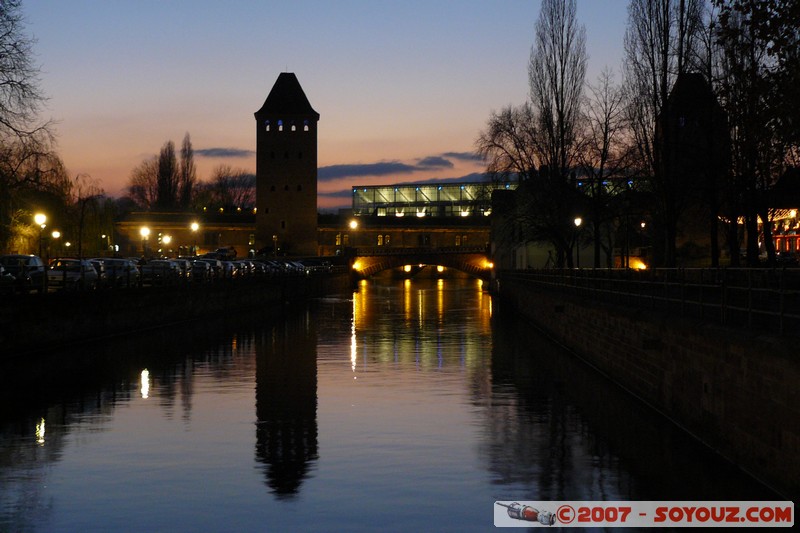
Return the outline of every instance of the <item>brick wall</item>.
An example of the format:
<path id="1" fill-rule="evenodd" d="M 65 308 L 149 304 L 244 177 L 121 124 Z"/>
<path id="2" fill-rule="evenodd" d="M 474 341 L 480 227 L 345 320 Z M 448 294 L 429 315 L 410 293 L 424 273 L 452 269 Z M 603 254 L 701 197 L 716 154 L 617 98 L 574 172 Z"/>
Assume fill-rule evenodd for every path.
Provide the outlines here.
<path id="1" fill-rule="evenodd" d="M 788 497 L 797 497 L 800 493 L 800 355 L 795 344 L 786 339 L 763 336 L 663 315 L 644 310 L 591 302 L 573 295 L 533 290 L 522 281 L 500 279 L 500 305 L 510 305 L 574 353 L 746 471 Z"/>

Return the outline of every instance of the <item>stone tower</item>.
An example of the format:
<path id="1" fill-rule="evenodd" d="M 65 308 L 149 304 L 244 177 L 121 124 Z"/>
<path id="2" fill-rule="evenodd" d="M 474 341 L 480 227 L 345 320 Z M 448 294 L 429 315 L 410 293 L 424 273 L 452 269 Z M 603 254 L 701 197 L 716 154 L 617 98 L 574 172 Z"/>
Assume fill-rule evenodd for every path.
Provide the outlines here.
<path id="1" fill-rule="evenodd" d="M 271 253 L 294 255 L 317 255 L 317 124 L 320 116 L 311 106 L 294 73 L 281 73 L 263 105 L 255 114 L 257 127 L 256 140 L 256 236 L 257 246 Z"/>

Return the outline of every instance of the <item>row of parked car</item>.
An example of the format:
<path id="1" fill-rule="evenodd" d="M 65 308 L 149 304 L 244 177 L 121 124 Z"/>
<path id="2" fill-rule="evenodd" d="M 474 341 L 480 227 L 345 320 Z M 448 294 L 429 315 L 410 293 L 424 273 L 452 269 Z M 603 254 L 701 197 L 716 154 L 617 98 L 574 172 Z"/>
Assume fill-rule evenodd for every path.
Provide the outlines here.
<path id="1" fill-rule="evenodd" d="M 329 263 L 280 260 L 222 260 L 212 256 L 186 257 L 174 259 L 105 258 L 80 259 L 76 258 L 53 258 L 46 268 L 40 257 L 33 255 L 0 255 L 0 292 L 24 292 L 67 289 L 72 290 L 91 290 L 99 288 L 121 288 L 145 285 L 164 285 L 184 282 L 203 283 L 225 279 L 235 279 L 259 276 L 294 275 L 306 275 L 315 270 L 330 270 Z"/>

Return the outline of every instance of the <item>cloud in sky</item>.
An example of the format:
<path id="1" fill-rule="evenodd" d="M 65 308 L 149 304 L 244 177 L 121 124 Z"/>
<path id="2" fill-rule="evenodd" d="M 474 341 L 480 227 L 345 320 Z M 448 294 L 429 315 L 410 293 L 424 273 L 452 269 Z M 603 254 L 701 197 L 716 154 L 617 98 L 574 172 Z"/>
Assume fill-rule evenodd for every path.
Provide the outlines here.
<path id="1" fill-rule="evenodd" d="M 454 183 L 475 182 L 486 181 L 485 164 L 482 159 L 469 152 L 445 152 L 437 154 L 413 158 L 407 161 L 393 160 L 366 163 L 344 164 L 327 166 L 318 168 L 318 184 L 319 208 L 324 209 L 350 207 L 353 187 L 407 184 Z M 452 177 L 442 177 L 442 172 L 446 172 Z"/>
<path id="2" fill-rule="evenodd" d="M 415 163 L 411 164 L 395 160 L 361 164 L 345 164 L 320 167 L 318 171 L 318 180 L 323 181 L 330 181 L 338 179 L 371 176 L 405 175 L 417 172 L 425 172 L 442 169 L 454 168 L 454 163 L 443 154 L 418 158 Z M 467 159 L 464 153 L 450 152 L 453 158 L 472 161 L 474 159 Z"/>
<path id="3" fill-rule="evenodd" d="M 449 160 L 443 157 L 439 156 L 431 156 L 420 159 L 416 166 L 427 170 L 441 168 L 453 168 L 454 164 Z"/>
<path id="4" fill-rule="evenodd" d="M 239 158 L 250 157 L 256 153 L 252 150 L 233 148 L 214 147 L 212 148 L 198 149 L 194 150 L 195 154 L 201 157 L 226 158 Z"/>
<path id="5" fill-rule="evenodd" d="M 445 157 L 458 160 L 472 162 L 483 162 L 484 160 L 481 156 L 475 153 L 471 152 L 447 152 L 441 155 Z"/>
<path id="6" fill-rule="evenodd" d="M 415 166 L 397 161 L 383 161 L 383 162 L 360 164 L 346 164 L 325 166 L 318 169 L 318 179 L 322 181 L 333 180 L 348 177 L 371 176 L 382 176 L 394 174 L 406 174 L 411 173 L 417 170 Z"/>

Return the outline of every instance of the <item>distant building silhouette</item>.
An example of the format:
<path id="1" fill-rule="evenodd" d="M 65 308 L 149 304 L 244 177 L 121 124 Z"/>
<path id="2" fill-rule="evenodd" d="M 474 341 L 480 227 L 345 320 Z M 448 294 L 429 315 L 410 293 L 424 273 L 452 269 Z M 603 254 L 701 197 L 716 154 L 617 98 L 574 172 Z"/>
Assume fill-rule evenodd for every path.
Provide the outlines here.
<path id="1" fill-rule="evenodd" d="M 657 194 L 660 206 L 654 216 L 660 218 L 653 226 L 663 229 L 674 224 L 679 262 L 684 265 L 693 260 L 718 254 L 718 217 L 724 194 L 730 158 L 730 138 L 727 126 L 727 117 L 704 76 L 698 73 L 684 73 L 678 77 L 670 93 L 665 107 L 657 118 L 654 152 L 659 179 Z M 663 260 L 670 256 L 668 239 L 654 238 L 654 257 L 656 264 L 664 266 Z"/>
<path id="2" fill-rule="evenodd" d="M 317 125 L 320 115 L 311 106 L 294 73 L 281 73 L 263 105 L 255 114 L 257 128 L 256 145 L 256 241 L 259 248 L 292 255 L 317 255 Z"/>

